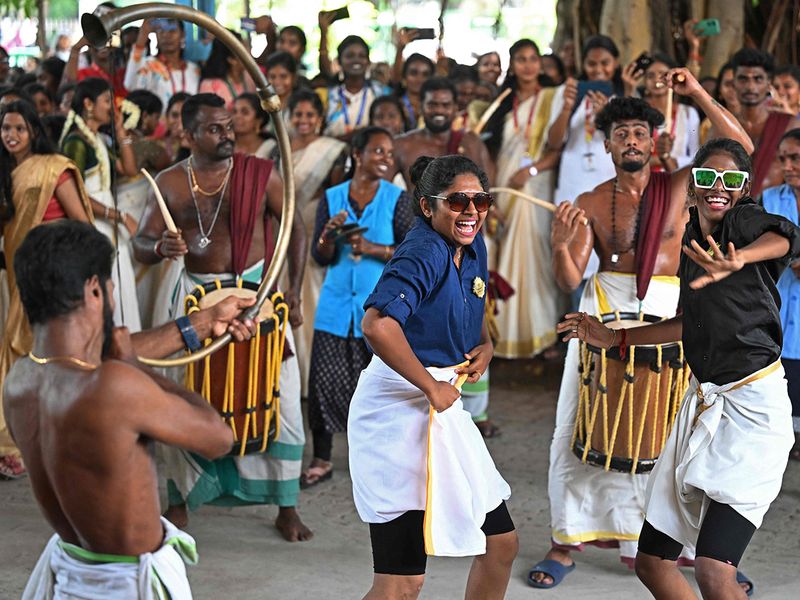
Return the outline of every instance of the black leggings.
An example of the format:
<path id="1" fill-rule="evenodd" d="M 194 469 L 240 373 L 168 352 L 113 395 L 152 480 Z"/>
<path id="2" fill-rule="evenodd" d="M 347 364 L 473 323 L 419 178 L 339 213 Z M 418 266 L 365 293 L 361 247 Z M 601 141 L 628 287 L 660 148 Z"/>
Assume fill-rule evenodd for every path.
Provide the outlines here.
<path id="1" fill-rule="evenodd" d="M 424 510 L 411 510 L 386 523 L 370 523 L 370 535 L 373 554 L 374 570 L 375 574 L 405 575 L 406 576 L 425 574 L 427 557 L 424 545 Z M 515 527 L 504 500 L 498 507 L 488 513 L 481 529 L 486 536 L 498 535 L 514 531 Z"/>
<path id="2" fill-rule="evenodd" d="M 729 506 L 712 500 L 700 529 L 696 546 L 696 556 L 709 558 L 732 565 L 737 566 L 757 527 Z M 677 561 L 684 545 L 654 528 L 646 519 L 639 538 L 638 547 L 640 552 L 666 560 Z"/>

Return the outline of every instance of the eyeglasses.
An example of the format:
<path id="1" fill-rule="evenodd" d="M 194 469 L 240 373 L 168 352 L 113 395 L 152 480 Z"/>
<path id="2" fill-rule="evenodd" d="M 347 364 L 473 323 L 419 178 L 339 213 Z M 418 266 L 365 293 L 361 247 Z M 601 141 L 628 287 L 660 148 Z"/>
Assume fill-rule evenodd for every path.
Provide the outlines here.
<path id="1" fill-rule="evenodd" d="M 467 209 L 471 201 L 478 212 L 486 212 L 493 203 L 494 199 L 490 193 L 484 192 L 479 192 L 474 194 L 470 197 L 466 192 L 454 192 L 448 196 L 432 195 L 428 197 L 444 200 L 448 201 L 450 210 L 459 213 Z"/>
<path id="2" fill-rule="evenodd" d="M 692 174 L 695 187 L 703 189 L 711 189 L 716 185 L 717 179 L 721 179 L 723 184 L 723 188 L 728 191 L 738 191 L 742 190 L 745 184 L 749 179 L 749 173 L 737 170 L 730 170 L 718 171 L 712 168 L 692 168 Z"/>

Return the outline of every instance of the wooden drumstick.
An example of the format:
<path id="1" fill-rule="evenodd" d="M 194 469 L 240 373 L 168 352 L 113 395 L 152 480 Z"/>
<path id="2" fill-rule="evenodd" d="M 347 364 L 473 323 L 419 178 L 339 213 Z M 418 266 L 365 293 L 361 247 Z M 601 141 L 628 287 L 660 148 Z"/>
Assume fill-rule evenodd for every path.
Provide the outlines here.
<path id="1" fill-rule="evenodd" d="M 664 125 L 667 132 L 671 131 L 672 126 L 673 92 L 673 87 L 668 87 L 667 92 L 667 105 Z M 673 83 L 683 83 L 687 80 L 683 73 L 676 73 L 673 78 Z"/>
<path id="2" fill-rule="evenodd" d="M 673 92 L 673 89 L 670 87 L 667 88 L 666 107 L 666 111 L 664 124 L 665 130 L 668 135 L 671 131 L 672 123 Z"/>
<path id="3" fill-rule="evenodd" d="M 492 193 L 509 193 L 528 201 L 535 205 L 546 209 L 554 213 L 557 209 L 557 206 L 549 202 L 524 193 L 516 189 L 505 187 L 494 187 L 489 190 Z M 580 223 L 587 227 L 589 223 L 587 218 L 583 217 Z"/>
<path id="4" fill-rule="evenodd" d="M 472 130 L 474 134 L 479 135 L 482 131 L 491 117 L 497 110 L 502 102 L 513 90 L 509 87 L 499 94 L 497 98 L 492 102 L 484 112 L 476 126 Z"/>
<path id="5" fill-rule="evenodd" d="M 163 197 L 153 177 L 142 167 L 141 172 L 148 181 L 152 188 L 158 204 L 159 208 L 168 230 L 173 233 L 177 233 L 178 230 L 170 213 Z"/>

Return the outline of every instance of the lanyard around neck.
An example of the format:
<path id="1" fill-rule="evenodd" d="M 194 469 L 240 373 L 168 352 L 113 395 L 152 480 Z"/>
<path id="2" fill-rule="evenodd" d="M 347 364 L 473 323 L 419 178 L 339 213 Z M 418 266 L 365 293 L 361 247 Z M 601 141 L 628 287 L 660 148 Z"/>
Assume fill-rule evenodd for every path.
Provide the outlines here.
<path id="1" fill-rule="evenodd" d="M 349 133 L 353 128 L 350 123 L 347 100 L 344 93 L 344 84 L 342 84 L 339 89 L 340 102 L 342 106 L 346 129 Z M 355 128 L 359 127 L 363 118 L 367 101 L 368 87 L 365 83 L 362 95 L 361 103 L 355 123 Z"/>

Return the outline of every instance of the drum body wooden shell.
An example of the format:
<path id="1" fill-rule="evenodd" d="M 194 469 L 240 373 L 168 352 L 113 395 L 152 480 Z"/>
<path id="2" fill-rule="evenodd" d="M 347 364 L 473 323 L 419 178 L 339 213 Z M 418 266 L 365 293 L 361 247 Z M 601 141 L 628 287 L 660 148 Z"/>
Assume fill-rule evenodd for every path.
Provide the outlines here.
<path id="1" fill-rule="evenodd" d="M 608 351 L 580 342 L 579 400 L 572 445 L 574 453 L 584 462 L 615 471 L 640 473 L 652 470 L 668 436 L 688 382 L 688 372 L 680 343 L 652 346 L 629 347 L 624 361 L 620 359 L 618 346 Z M 635 327 L 662 320 L 655 316 L 627 313 L 609 313 L 602 316 L 602 321 L 611 328 Z"/>
<path id="2" fill-rule="evenodd" d="M 214 406 L 234 433 L 235 441 L 231 454 L 236 455 L 264 452 L 270 439 L 276 438 L 279 433 L 280 388 L 279 383 L 281 361 L 283 353 L 288 310 L 280 295 L 276 295 L 262 307 L 257 335 L 247 342 L 232 342 L 210 356 L 187 367 L 186 384 L 188 388 L 199 393 Z M 227 281 L 210 283 L 196 288 L 186 301 L 187 314 L 213 305 L 232 295 L 243 297 L 255 297 L 257 286 L 251 283 Z"/>

